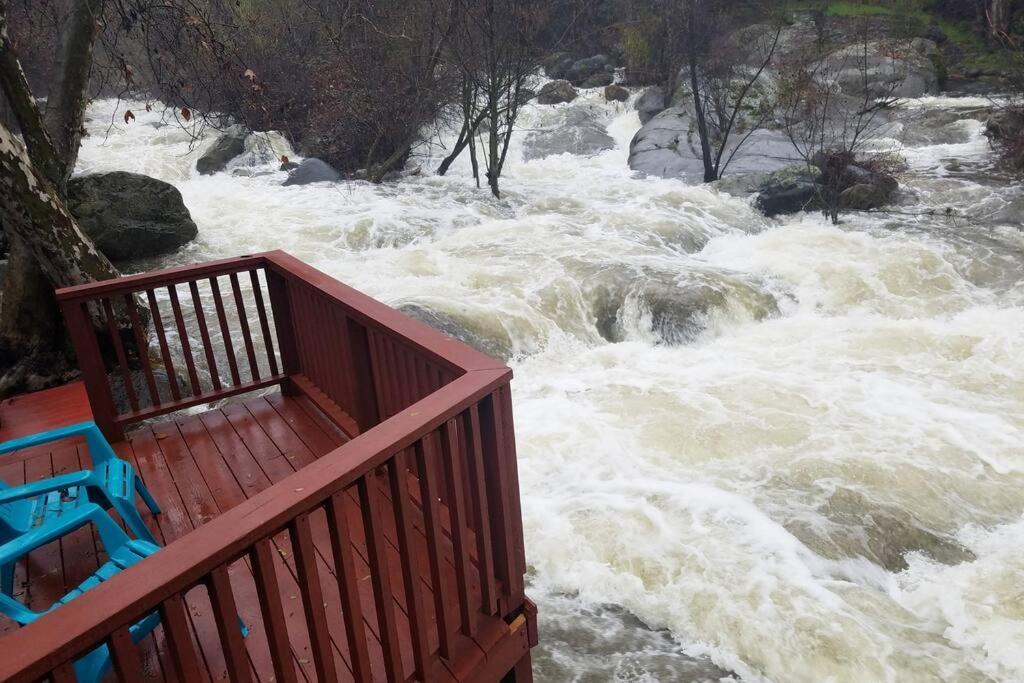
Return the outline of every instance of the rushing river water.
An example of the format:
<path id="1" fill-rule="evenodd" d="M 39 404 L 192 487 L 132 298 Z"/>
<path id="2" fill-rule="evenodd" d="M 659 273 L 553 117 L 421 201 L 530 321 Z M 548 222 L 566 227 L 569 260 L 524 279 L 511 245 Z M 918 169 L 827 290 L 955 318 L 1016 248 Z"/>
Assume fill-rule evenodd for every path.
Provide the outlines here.
<path id="1" fill-rule="evenodd" d="M 697 681 L 733 677 L 748 681 L 1024 681 L 1024 197 L 1015 183 L 995 173 L 982 125 L 984 100 L 934 98 L 908 102 L 892 130 L 910 164 L 898 213 L 849 216 L 836 228 L 815 214 L 768 221 L 746 199 L 680 181 L 634 178 L 627 166 L 628 143 L 640 122 L 628 105 L 606 104 L 595 90 L 570 105 L 528 107 L 521 124 L 532 129 L 555 125 L 566 107 L 585 107 L 607 125 L 616 148 L 593 157 L 561 155 L 523 163 L 521 137 L 514 141 L 501 202 L 475 188 L 461 165 L 444 178 L 428 174 L 379 187 L 360 182 L 280 188 L 284 174 L 197 176 L 184 132 L 135 106 L 137 120 L 125 126 L 113 101 L 94 106 L 79 171 L 131 170 L 168 180 L 178 186 L 201 231 L 195 243 L 158 264 L 175 264 L 282 248 L 373 296 L 453 330 L 512 364 L 531 596 L 540 604 L 542 639 L 534 666 L 539 681 Z M 917 215 L 949 206 L 954 217 Z"/>

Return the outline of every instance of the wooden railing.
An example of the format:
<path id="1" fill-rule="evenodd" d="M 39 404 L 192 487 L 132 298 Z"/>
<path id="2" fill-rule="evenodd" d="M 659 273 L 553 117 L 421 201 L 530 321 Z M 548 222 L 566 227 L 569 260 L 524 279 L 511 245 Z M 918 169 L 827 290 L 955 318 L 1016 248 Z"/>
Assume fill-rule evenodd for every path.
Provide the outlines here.
<path id="1" fill-rule="evenodd" d="M 304 392 L 347 430 L 362 431 L 393 415 L 471 369 L 495 367 L 495 361 L 394 311 L 282 252 L 269 253 L 167 270 L 60 290 L 58 295 L 97 423 L 111 439 L 120 439 L 127 424 L 279 384 L 284 384 L 288 392 Z M 116 369 L 108 375 L 108 358 Z"/>
<path id="2" fill-rule="evenodd" d="M 310 680 L 335 681 L 344 666 L 356 680 L 433 680 L 440 658 L 450 659 L 463 638 L 477 638 L 485 620 L 510 620 L 528 604 L 524 595 L 525 568 L 508 368 L 362 295 L 280 252 L 62 290 L 60 297 L 82 362 L 98 364 L 85 376 L 91 400 L 104 400 L 106 427 L 115 431 L 133 421 L 279 382 L 289 391 L 301 391 L 359 431 L 359 436 L 47 616 L 3 639 L 0 681 L 73 680 L 72 662 L 102 643 L 109 646 L 119 679 L 129 681 L 141 678 L 139 655 L 128 628 L 154 610 L 161 614 L 168 664 L 179 680 L 199 680 L 200 659 L 215 647 L 232 680 L 251 681 L 252 668 L 236 615 L 239 595 L 257 596 L 263 620 L 254 637 L 265 643 L 278 681 L 296 680 L 296 667 Z M 114 410 L 109 379 L 102 370 L 100 344 L 88 315 L 95 302 L 114 320 L 113 300 L 127 301 L 143 293 L 156 329 L 161 319 L 157 290 L 184 285 L 193 293 L 199 281 L 227 277 L 242 345 L 211 348 L 215 338 L 196 307 L 195 322 L 209 369 L 208 383 L 179 398 Z M 427 600 L 414 543 L 413 527 L 424 530 L 433 600 Z M 190 612 L 199 604 L 213 617 L 217 627 L 197 642 L 189 628 Z M 215 317 L 225 341 L 231 319 L 211 284 Z M 114 354 L 122 368 L 131 362 L 121 334 L 113 333 Z M 301 595 L 302 610 L 297 617 L 281 593 L 282 584 Z M 168 294 L 179 340 L 189 335 L 172 295 Z M 132 336 L 141 347 L 145 340 L 141 315 L 130 315 Z M 311 659 L 297 662 L 292 645 L 298 638 L 309 644 Z M 398 643 L 412 641 L 412 671 L 402 661 Z M 251 291 L 236 286 L 241 273 L 250 274 Z M 164 332 L 154 331 L 162 355 L 168 347 Z M 349 655 L 341 656 L 336 645 L 343 632 Z M 341 611 L 326 609 L 328 592 Z M 440 575 L 453 565 L 453 584 Z M 397 549 L 383 539 L 392 528 Z M 404 605 L 395 606 L 398 592 L 406 596 Z M 77 339 L 87 331 L 94 341 Z"/>

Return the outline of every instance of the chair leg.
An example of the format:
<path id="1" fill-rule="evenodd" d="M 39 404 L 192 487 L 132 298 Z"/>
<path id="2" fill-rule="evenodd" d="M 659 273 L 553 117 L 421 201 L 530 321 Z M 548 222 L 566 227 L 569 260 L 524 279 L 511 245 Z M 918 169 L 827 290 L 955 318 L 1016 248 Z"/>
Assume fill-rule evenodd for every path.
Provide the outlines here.
<path id="1" fill-rule="evenodd" d="M 113 502 L 116 509 L 125 523 L 137 539 L 144 540 L 158 546 L 158 544 L 156 540 L 142 519 L 132 499 L 126 500 L 120 499 Z"/>
<path id="2" fill-rule="evenodd" d="M 14 563 L 13 563 L 0 567 L 0 593 L 10 596 L 13 596 L 14 571 L 15 567 Z"/>
<path id="3" fill-rule="evenodd" d="M 153 515 L 157 515 L 161 513 L 161 509 L 148 489 L 144 484 L 140 478 L 136 474 L 135 481 L 135 489 L 143 500 Z"/>

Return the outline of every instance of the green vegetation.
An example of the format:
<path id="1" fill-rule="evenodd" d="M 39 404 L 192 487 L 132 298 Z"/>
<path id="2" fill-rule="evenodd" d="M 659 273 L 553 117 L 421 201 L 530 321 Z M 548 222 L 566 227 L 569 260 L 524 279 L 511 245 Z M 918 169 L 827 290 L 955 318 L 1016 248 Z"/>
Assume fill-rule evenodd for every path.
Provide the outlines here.
<path id="1" fill-rule="evenodd" d="M 921 31 L 929 27 L 936 27 L 962 56 L 955 64 L 943 64 L 943 70 L 964 73 L 979 71 L 987 73 L 1006 72 L 1011 69 L 1011 57 L 1006 51 L 987 42 L 971 22 L 945 19 L 936 15 L 934 0 L 883 0 L 870 3 L 839 0 L 825 2 L 810 0 L 798 0 L 792 4 L 792 9 L 819 11 L 832 18 L 858 18 L 887 17 L 916 23 Z"/>

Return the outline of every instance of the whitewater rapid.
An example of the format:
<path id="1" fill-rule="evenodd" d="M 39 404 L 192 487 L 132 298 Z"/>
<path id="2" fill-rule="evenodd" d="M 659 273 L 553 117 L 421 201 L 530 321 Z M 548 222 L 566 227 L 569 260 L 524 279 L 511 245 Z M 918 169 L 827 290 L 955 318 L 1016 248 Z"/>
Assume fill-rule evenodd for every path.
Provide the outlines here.
<path id="1" fill-rule="evenodd" d="M 460 163 L 445 177 L 435 176 L 437 148 L 421 148 L 422 175 L 379 187 L 360 182 L 285 188 L 271 164 L 240 160 L 226 173 L 200 178 L 186 133 L 135 104 L 136 121 L 123 124 L 124 103 L 105 101 L 92 106 L 78 172 L 135 170 L 176 184 L 200 229 L 199 239 L 172 256 L 130 266 L 139 269 L 281 248 L 381 300 L 434 321 L 509 361 L 515 370 L 514 395 L 530 591 L 541 607 L 541 647 L 535 658 L 538 681 L 698 681 L 734 676 L 746 681 L 1012 681 L 1024 679 L 1024 235 L 1024 202 L 1014 181 L 996 173 L 982 129 L 986 100 L 927 98 L 908 103 L 889 132 L 910 164 L 898 213 L 851 216 L 836 228 L 815 214 L 770 221 L 753 210 L 748 199 L 683 181 L 633 177 L 627 166 L 628 145 L 640 122 L 628 104 L 606 104 L 597 90 L 568 105 L 527 107 L 521 125 L 529 131 L 559 125 L 568 107 L 585 107 L 614 137 L 615 148 L 587 158 L 565 154 L 523 163 L 524 134 L 515 137 L 500 202 L 475 187 Z M 277 136 L 268 136 L 275 153 L 289 152 Z"/>

